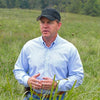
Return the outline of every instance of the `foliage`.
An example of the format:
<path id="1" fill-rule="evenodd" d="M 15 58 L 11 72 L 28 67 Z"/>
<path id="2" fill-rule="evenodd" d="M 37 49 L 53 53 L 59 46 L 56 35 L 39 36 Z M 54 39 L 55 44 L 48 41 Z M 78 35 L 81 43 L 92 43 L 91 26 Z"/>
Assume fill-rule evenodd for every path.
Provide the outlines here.
<path id="1" fill-rule="evenodd" d="M 47 7 L 55 8 L 60 11 L 63 12 L 79 13 L 82 14 L 94 16 L 100 16 L 100 1 L 98 0 L 0 0 L 0 8 L 15 8 L 30 9 L 37 9 L 41 10 L 39 9 L 49 8 Z"/>
<path id="2" fill-rule="evenodd" d="M 84 9 L 83 7 L 84 11 L 84 14 L 89 15 L 96 16 L 100 16 L 100 3 L 96 0 L 87 0 L 87 1 L 84 5 Z"/>
<path id="3" fill-rule="evenodd" d="M 82 4 L 81 0 L 70 0 L 70 4 L 67 6 L 67 10 L 70 12 L 75 13 L 79 13 L 81 9 L 82 5 Z"/>
<path id="4" fill-rule="evenodd" d="M 40 15 L 40 11 L 36 10 L 14 9 L 0 9 L 0 100 L 22 100 L 24 91 L 24 87 L 17 82 L 14 76 L 13 71 L 14 65 L 16 61 L 21 49 L 25 43 L 29 40 L 39 36 L 41 35 L 39 28 L 39 22 L 36 21 L 36 16 Z M 61 13 L 62 19 L 62 26 L 58 33 L 61 36 L 67 40 L 73 43 L 77 48 L 80 54 L 83 63 L 85 76 L 84 79 L 83 84 L 77 88 L 76 88 L 71 91 L 67 91 L 66 96 L 69 100 L 100 100 L 100 51 L 100 17 L 94 17 L 82 15 L 67 13 Z M 72 96 L 67 96 L 67 95 L 71 95 Z"/>

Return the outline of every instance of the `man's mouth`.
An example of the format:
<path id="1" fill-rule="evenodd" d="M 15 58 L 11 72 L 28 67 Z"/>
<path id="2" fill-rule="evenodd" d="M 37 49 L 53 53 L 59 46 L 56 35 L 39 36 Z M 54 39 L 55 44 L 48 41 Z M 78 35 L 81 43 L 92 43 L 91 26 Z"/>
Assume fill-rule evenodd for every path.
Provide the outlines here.
<path id="1" fill-rule="evenodd" d="M 50 32 L 47 30 L 43 30 L 44 33 Z"/>

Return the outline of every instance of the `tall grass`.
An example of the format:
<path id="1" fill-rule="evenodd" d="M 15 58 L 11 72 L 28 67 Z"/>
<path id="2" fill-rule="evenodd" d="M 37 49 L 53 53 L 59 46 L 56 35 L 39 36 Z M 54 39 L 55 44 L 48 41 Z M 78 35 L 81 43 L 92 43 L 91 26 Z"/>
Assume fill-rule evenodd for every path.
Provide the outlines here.
<path id="1" fill-rule="evenodd" d="M 0 9 L 0 100 L 21 100 L 23 96 L 24 91 L 24 87 L 18 83 L 15 79 L 12 71 L 15 63 L 22 47 L 28 40 L 32 39 L 41 35 L 39 27 L 39 22 L 36 21 L 36 17 L 40 14 L 40 11 L 32 10 L 12 9 Z M 93 17 L 81 15 L 66 13 L 61 13 L 62 19 L 62 26 L 60 30 L 59 31 L 59 35 L 71 42 L 76 46 L 80 54 L 83 63 L 85 76 L 84 79 L 83 84 L 77 88 L 74 89 L 70 92 L 69 90 L 67 93 L 68 100 L 100 100 L 100 77 L 99 79 L 100 73 L 100 17 Z"/>

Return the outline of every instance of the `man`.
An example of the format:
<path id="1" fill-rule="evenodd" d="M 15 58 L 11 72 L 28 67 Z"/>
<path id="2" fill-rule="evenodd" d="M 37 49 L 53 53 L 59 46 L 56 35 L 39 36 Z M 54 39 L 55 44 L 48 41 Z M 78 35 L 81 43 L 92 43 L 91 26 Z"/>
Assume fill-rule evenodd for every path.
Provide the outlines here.
<path id="1" fill-rule="evenodd" d="M 84 76 L 83 72 L 83 68 L 79 54 L 75 46 L 66 40 L 62 38 L 58 35 L 58 30 L 60 29 L 61 25 L 61 17 L 59 13 L 59 12 L 54 9 L 43 9 L 41 15 L 36 19 L 40 21 L 40 29 L 42 34 L 43 35 L 39 37 L 31 40 L 26 43 L 22 49 L 17 61 L 15 65 L 15 67 L 13 71 L 16 79 L 18 80 L 21 85 L 22 83 L 25 87 L 29 88 L 30 86 L 34 91 L 34 93 L 32 95 L 33 98 L 40 100 L 40 96 L 45 98 L 42 100 L 49 100 L 50 94 L 50 92 L 53 84 L 54 87 L 53 96 L 58 85 L 57 96 L 56 100 L 59 100 L 59 96 L 62 95 L 62 96 L 61 100 L 63 100 L 65 95 L 65 92 L 71 89 L 75 81 L 77 81 L 75 87 L 78 87 L 81 83 L 82 85 L 82 80 Z M 24 100 L 29 100 L 29 98 L 31 95 L 30 91 L 29 91 L 26 96 Z M 55 75 L 55 81 L 53 81 L 54 77 Z M 43 95 L 47 93 L 47 95 L 45 96 Z M 59 80 L 59 85 L 58 83 Z M 42 94 L 41 92 L 42 90 Z"/>

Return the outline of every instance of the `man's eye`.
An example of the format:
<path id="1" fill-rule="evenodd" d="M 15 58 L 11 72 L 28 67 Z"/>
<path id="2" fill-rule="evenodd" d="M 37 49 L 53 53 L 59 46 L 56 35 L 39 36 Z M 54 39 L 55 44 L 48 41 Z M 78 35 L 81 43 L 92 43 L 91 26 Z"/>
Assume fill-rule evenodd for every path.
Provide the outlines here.
<path id="1" fill-rule="evenodd" d="M 49 23 L 48 21 L 48 24 L 52 24 L 51 20 Z"/>

